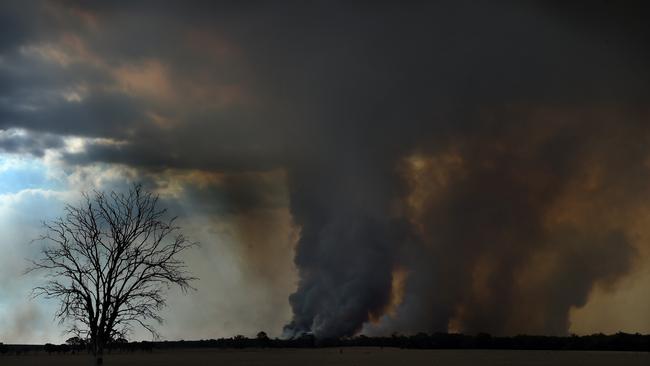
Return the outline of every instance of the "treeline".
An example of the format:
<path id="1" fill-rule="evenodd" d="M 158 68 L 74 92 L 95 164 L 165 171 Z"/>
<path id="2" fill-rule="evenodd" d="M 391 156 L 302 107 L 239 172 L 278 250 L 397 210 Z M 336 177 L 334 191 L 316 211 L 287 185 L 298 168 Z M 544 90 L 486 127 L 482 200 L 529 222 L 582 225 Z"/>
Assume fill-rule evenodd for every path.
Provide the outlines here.
<path id="1" fill-rule="evenodd" d="M 248 338 L 240 335 L 231 338 L 227 338 L 193 341 L 177 341 L 157 342 L 153 345 L 157 348 L 303 348 L 326 347 L 390 347 L 410 349 L 501 349 L 524 350 L 600 350 L 637 351 L 650 352 L 650 335 L 618 333 L 612 335 L 598 334 L 583 336 L 570 336 L 566 337 L 521 335 L 509 337 L 497 337 L 484 333 L 473 335 L 442 333 L 427 334 L 423 333 L 408 336 L 396 334 L 386 337 L 370 337 L 362 335 L 353 337 L 320 339 L 308 334 L 292 339 L 274 339 L 267 337 L 263 331 L 254 338 Z"/>
<path id="2" fill-rule="evenodd" d="M 63 344 L 54 344 L 48 343 L 44 345 L 6 345 L 0 342 L 0 356 L 5 355 L 22 355 L 38 353 L 46 353 L 50 355 L 57 355 L 91 353 L 88 342 L 79 338 L 75 337 L 69 339 Z M 154 348 L 154 342 L 145 341 L 135 342 L 129 342 L 122 338 L 112 342 L 106 347 L 105 352 L 109 354 L 113 352 L 152 352 Z"/>
<path id="3" fill-rule="evenodd" d="M 483 333 L 471 335 L 444 333 L 405 335 L 395 334 L 385 337 L 370 337 L 362 335 L 353 337 L 319 339 L 310 334 L 290 339 L 271 338 L 261 331 L 256 337 L 250 338 L 240 335 L 229 338 L 190 341 L 130 342 L 122 338 L 110 343 L 105 352 L 151 352 L 156 349 L 191 348 L 221 348 L 225 349 L 260 348 L 308 348 L 331 347 L 391 347 L 407 349 L 499 349 L 522 350 L 597 350 L 650 352 L 650 335 L 618 333 L 612 335 L 598 334 L 579 336 L 573 335 L 568 337 L 519 335 L 508 337 L 498 337 Z M 51 354 L 79 353 L 88 351 L 86 342 L 77 338 L 72 338 L 62 345 L 4 345 L 0 342 L 0 355 L 11 354 L 26 354 L 34 352 L 45 352 Z"/>

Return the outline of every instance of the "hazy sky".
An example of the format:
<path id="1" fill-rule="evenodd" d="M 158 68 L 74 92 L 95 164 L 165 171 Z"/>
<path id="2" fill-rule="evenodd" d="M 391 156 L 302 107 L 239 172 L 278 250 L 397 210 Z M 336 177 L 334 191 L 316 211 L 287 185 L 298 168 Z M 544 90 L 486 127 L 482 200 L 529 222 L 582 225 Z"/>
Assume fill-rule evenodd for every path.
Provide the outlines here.
<path id="1" fill-rule="evenodd" d="M 171 290 L 160 333 L 166 339 L 212 338 L 265 331 L 274 336 L 313 332 L 320 336 L 425 331 L 485 331 L 497 334 L 537 333 L 650 332 L 650 34 L 641 2 L 570 1 L 425 2 L 333 1 L 238 2 L 234 1 L 2 1 L 0 14 L 0 343 L 62 342 L 62 327 L 53 321 L 55 303 L 28 297 L 39 275 L 23 275 L 28 259 L 38 255 L 40 222 L 58 216 L 64 203 L 78 203 L 82 190 L 122 189 L 137 181 L 159 194 L 190 238 L 203 244 L 185 258 L 198 277 L 197 290 L 184 296 Z"/>

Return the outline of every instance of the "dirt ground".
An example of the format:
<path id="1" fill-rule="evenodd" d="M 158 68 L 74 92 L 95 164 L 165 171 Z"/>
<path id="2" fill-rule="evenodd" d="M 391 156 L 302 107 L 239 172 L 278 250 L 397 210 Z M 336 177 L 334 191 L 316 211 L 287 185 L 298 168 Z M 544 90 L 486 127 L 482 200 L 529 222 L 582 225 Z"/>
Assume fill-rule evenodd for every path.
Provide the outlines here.
<path id="1" fill-rule="evenodd" d="M 210 349 L 175 350 L 158 350 L 151 353 L 116 354 L 106 355 L 104 364 L 108 366 L 115 365 L 149 365 L 153 366 L 180 365 L 184 366 L 197 365 L 221 365 L 244 366 L 264 365 L 273 366 L 289 366 L 293 365 L 308 366 L 330 365 L 357 366 L 371 365 L 376 366 L 443 365 L 447 366 L 484 365 L 506 366 L 510 365 L 525 366 L 529 365 L 586 366 L 614 365 L 618 366 L 637 365 L 650 366 L 650 353 L 563 351 L 517 351 L 495 350 L 415 350 L 367 348 L 330 348 L 328 349 L 278 349 L 232 350 Z M 17 356 L 0 356 L 0 365 L 36 365 L 40 366 L 77 365 L 93 365 L 92 359 L 86 355 L 60 355 L 33 354 Z"/>

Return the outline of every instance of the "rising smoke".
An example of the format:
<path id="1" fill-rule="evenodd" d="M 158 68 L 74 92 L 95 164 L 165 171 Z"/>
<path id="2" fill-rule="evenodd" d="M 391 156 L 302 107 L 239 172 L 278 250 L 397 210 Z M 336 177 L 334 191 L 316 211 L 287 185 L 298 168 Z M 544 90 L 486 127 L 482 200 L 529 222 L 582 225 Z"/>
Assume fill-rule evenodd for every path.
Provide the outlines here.
<path id="1" fill-rule="evenodd" d="M 648 196 L 648 110 L 636 101 L 648 94 L 631 78 L 636 60 L 606 46 L 607 39 L 620 39 L 621 34 L 589 34 L 590 28 L 559 28 L 543 7 L 534 9 L 519 7 L 483 9 L 443 6 L 425 16 L 408 13 L 395 25 L 394 18 L 377 20 L 376 28 L 352 33 L 381 48 L 364 49 L 356 62 L 371 71 L 334 66 L 340 75 L 335 84 L 319 83 L 346 97 L 326 105 L 323 124 L 330 124 L 336 138 L 328 141 L 314 162 L 290 169 L 291 212 L 302 230 L 296 256 L 300 277 L 299 288 L 290 298 L 295 317 L 285 328 L 285 337 L 311 333 L 319 337 L 348 336 L 363 330 L 368 333 L 435 331 L 559 334 L 568 333 L 570 309 L 583 306 L 594 286 L 610 286 L 632 269 L 637 249 L 626 231 L 629 223 L 646 206 L 639 198 Z M 405 272 L 407 278 L 396 288 L 394 279 Z M 383 29 L 398 29 L 397 33 L 382 34 Z"/>

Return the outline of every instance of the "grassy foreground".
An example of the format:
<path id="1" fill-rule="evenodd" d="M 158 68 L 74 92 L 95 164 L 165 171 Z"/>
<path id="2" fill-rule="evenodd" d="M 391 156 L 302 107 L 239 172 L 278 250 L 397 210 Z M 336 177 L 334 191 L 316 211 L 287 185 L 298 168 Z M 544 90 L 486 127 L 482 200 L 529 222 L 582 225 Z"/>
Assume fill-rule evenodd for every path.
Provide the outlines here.
<path id="1" fill-rule="evenodd" d="M 140 365 L 163 366 L 180 365 L 184 366 L 197 365 L 213 365 L 251 366 L 256 365 L 281 366 L 311 366 L 328 365 L 357 366 L 370 365 L 374 366 L 413 365 L 447 365 L 451 366 L 480 365 L 519 365 L 523 366 L 530 365 L 584 366 L 617 365 L 624 366 L 631 365 L 650 366 L 650 353 L 646 352 L 576 351 L 530 351 L 508 350 L 415 350 L 388 348 L 320 348 L 316 349 L 256 349 L 234 350 L 213 349 L 159 350 L 152 353 L 122 353 L 106 355 L 104 365 Z M 41 353 L 16 356 L 0 356 L 0 365 L 44 365 L 48 366 L 69 365 L 92 365 L 92 359 L 87 355 L 61 355 Z"/>

